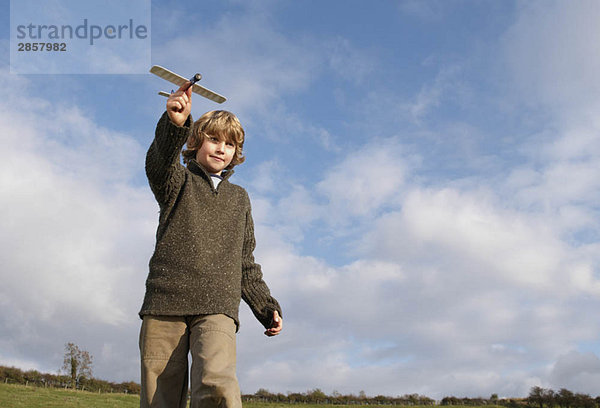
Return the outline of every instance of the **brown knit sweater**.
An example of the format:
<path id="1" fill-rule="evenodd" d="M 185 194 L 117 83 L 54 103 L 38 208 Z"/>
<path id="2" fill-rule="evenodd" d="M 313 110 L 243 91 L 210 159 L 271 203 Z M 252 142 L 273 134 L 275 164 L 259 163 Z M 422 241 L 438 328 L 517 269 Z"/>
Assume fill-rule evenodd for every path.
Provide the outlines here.
<path id="1" fill-rule="evenodd" d="M 180 162 L 179 155 L 192 127 L 191 115 L 182 128 L 172 124 L 165 112 L 157 124 L 155 138 L 148 151 L 146 159 L 146 172 L 150 186 L 160 207 L 159 225 L 157 230 L 155 250 L 149 264 L 150 269 L 146 284 L 146 292 L 140 315 L 161 315 L 182 316 L 223 313 L 233 318 L 239 328 L 238 311 L 241 297 L 247 303 L 258 320 L 268 329 L 271 325 L 274 310 L 281 314 L 280 304 L 272 297 L 262 277 L 261 267 L 254 260 L 255 237 L 249 197 L 242 187 L 232 184 L 228 180 L 234 171 L 223 172 L 224 179 L 215 190 L 209 175 L 194 159 L 185 168 Z"/>

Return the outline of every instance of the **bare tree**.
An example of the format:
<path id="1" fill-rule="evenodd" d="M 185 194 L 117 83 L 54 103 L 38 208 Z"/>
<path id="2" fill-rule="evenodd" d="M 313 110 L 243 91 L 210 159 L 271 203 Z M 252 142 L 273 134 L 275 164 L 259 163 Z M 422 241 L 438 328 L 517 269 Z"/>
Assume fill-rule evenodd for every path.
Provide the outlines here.
<path id="1" fill-rule="evenodd" d="M 78 383 L 84 378 L 92 378 L 92 356 L 89 352 L 82 350 L 74 343 L 67 343 L 65 346 L 65 354 L 62 369 L 65 373 L 65 374 L 70 376 L 72 388 L 76 388 Z"/>

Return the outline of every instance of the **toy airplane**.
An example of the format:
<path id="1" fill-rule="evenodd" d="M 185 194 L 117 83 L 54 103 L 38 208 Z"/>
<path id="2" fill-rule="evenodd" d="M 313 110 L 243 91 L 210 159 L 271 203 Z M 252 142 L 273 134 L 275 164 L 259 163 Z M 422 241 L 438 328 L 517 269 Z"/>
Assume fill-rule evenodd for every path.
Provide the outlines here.
<path id="1" fill-rule="evenodd" d="M 197 82 L 203 77 L 198 73 L 196 74 L 189 80 L 161 66 L 155 65 L 151 67 L 150 72 L 176 85 L 181 86 L 188 83 L 186 90 L 191 86 L 193 92 L 218 103 L 222 103 L 226 101 L 225 97 L 199 85 Z M 157 94 L 168 97 L 171 93 L 161 91 Z"/>

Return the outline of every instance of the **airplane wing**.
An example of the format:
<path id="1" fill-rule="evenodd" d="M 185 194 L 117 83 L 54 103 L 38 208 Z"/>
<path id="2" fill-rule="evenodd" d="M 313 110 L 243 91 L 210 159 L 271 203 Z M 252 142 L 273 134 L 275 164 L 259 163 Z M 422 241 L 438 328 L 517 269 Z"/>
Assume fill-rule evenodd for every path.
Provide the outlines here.
<path id="1" fill-rule="evenodd" d="M 176 85 L 181 86 L 189 81 L 189 80 L 161 66 L 155 65 L 151 67 L 150 72 Z M 213 101 L 218 103 L 222 103 L 226 101 L 225 97 L 214 92 L 195 83 L 192 86 L 192 92 L 193 92 Z M 159 92 L 159 94 L 168 96 L 168 94 L 164 92 Z"/>

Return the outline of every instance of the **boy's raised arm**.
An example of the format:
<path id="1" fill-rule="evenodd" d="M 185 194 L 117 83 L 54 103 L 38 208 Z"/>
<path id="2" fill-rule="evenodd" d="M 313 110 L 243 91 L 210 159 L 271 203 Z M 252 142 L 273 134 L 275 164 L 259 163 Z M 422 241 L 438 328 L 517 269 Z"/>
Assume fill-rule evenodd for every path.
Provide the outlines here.
<path id="1" fill-rule="evenodd" d="M 162 116 L 157 125 L 154 139 L 146 155 L 146 174 L 155 197 L 160 205 L 165 205 L 172 195 L 183 183 L 183 172 L 178 160 L 181 149 L 188 137 L 191 124 L 191 88 L 185 89 L 187 85 L 185 83 L 178 91 L 170 95 L 166 104 L 166 114 Z"/>

